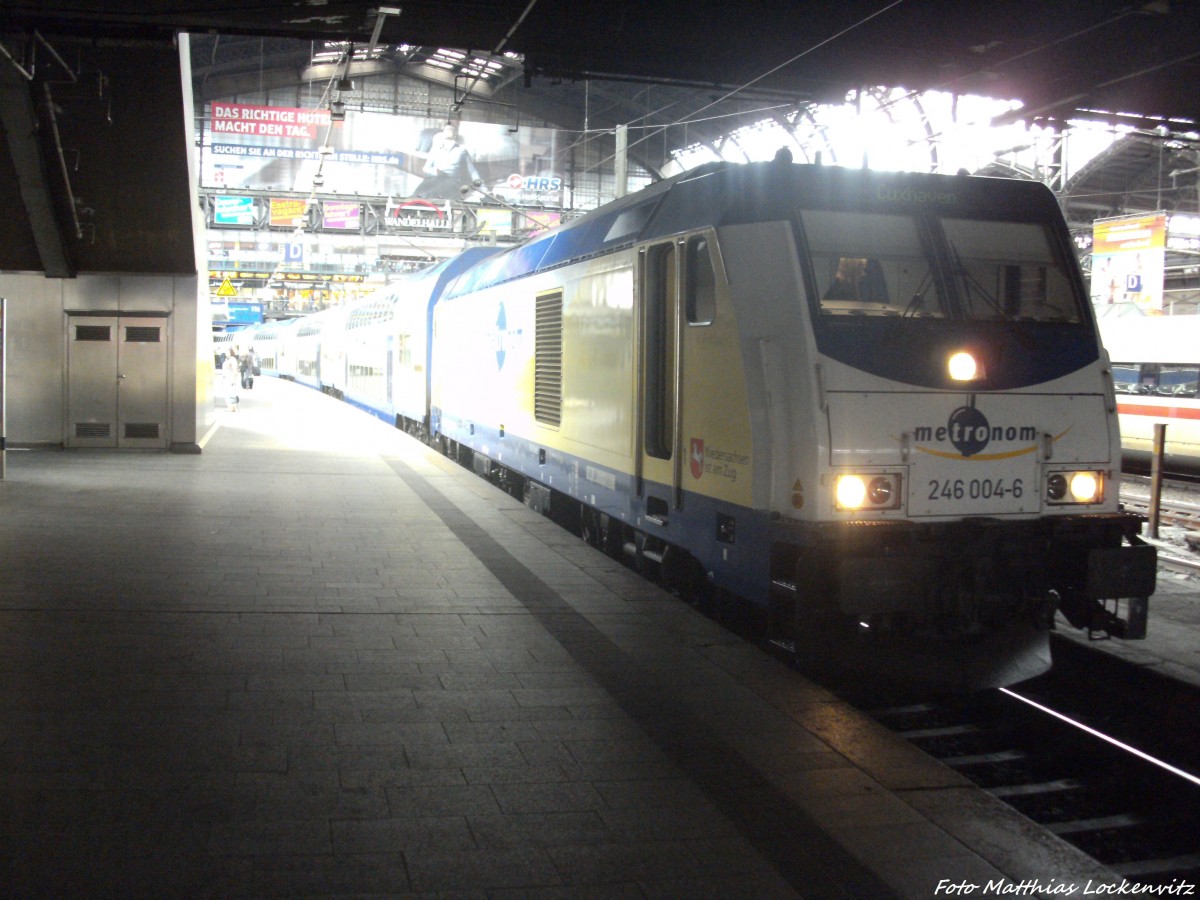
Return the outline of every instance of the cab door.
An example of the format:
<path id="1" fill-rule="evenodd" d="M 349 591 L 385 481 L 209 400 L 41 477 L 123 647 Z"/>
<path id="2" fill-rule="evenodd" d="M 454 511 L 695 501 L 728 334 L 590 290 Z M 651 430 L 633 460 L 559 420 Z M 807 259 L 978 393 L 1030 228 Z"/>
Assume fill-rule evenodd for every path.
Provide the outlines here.
<path id="1" fill-rule="evenodd" d="M 645 517 L 651 523 L 666 527 L 671 511 L 682 507 L 680 438 L 682 345 L 680 324 L 679 253 L 675 242 L 667 241 L 642 249 L 639 260 L 641 308 L 640 327 L 641 344 L 639 396 L 638 491 L 643 500 Z"/>

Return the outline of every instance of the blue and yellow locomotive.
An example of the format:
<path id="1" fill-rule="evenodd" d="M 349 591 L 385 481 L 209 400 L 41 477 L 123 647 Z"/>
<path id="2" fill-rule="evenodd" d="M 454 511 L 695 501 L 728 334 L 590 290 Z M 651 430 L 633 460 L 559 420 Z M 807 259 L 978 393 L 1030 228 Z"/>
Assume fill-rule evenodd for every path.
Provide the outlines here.
<path id="1" fill-rule="evenodd" d="M 1056 201 L 1041 185 L 988 178 L 876 173 L 776 162 L 745 165 L 713 164 L 653 185 L 508 251 L 476 250 L 397 286 L 371 330 L 342 328 L 344 371 L 327 374 L 349 400 L 426 437 L 604 548 L 668 582 L 737 599 L 805 653 L 884 669 L 898 676 L 975 687 L 1020 681 L 1048 667 L 1047 633 L 1057 610 L 1074 626 L 1135 638 L 1144 631 L 1146 599 L 1155 589 L 1155 549 L 1139 540 L 1141 520 L 1118 507 L 1120 448 L 1112 376 Z M 377 375 L 371 392 L 354 394 L 355 375 L 368 368 Z"/>

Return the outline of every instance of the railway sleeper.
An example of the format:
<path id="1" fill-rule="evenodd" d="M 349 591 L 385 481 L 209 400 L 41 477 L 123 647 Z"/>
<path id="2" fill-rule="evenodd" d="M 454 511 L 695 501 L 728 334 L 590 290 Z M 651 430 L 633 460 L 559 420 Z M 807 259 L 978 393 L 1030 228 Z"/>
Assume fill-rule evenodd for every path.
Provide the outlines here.
<path id="1" fill-rule="evenodd" d="M 996 786 L 988 789 L 988 792 L 999 799 L 1007 799 L 1073 791 L 1083 790 L 1085 785 L 1074 779 L 1057 779 L 1044 782 Z"/>
<path id="2" fill-rule="evenodd" d="M 1125 813 L 1087 819 L 1044 824 L 1048 831 L 1063 837 L 1085 833 L 1109 830 L 1117 828 L 1138 827 L 1144 824 L 1145 820 L 1140 817 Z"/>

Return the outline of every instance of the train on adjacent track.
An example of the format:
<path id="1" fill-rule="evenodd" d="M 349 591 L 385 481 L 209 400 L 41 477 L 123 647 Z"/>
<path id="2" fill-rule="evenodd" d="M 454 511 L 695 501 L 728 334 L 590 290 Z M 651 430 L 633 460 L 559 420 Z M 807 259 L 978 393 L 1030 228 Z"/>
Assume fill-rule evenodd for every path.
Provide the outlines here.
<path id="1" fill-rule="evenodd" d="M 876 173 L 780 162 L 707 165 L 647 187 L 511 249 L 477 248 L 394 283 L 368 302 L 262 327 L 237 341 L 253 344 L 263 370 L 331 393 L 426 440 L 579 533 L 596 546 L 689 595 L 746 609 L 804 658 L 900 681 L 967 689 L 1012 683 L 1049 667 L 1048 636 L 1058 610 L 1072 625 L 1132 638 L 1144 632 L 1146 602 L 1155 585 L 1155 549 L 1139 539 L 1142 520 L 1118 507 L 1120 448 L 1113 382 L 1065 225 L 1051 192 L 1036 184 L 979 177 Z"/>
<path id="2" fill-rule="evenodd" d="M 1099 320 L 1104 344 L 1111 357 L 1126 468 L 1135 471 L 1148 470 L 1154 449 L 1154 425 L 1165 424 L 1163 466 L 1168 473 L 1193 478 L 1200 474 L 1200 315 L 1129 315 L 1106 315 Z M 1125 312 L 1136 313 L 1134 307 L 1124 307 Z"/>

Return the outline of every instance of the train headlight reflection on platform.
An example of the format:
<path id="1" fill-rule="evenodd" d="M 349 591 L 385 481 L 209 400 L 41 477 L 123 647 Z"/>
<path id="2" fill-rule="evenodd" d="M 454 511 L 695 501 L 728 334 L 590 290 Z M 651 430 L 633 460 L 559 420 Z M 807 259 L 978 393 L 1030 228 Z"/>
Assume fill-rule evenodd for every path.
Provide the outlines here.
<path id="1" fill-rule="evenodd" d="M 894 509 L 900 506 L 900 475 L 892 473 L 849 473 L 836 476 L 834 487 L 834 498 L 835 508 L 839 510 L 873 510 Z"/>

